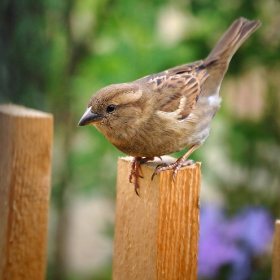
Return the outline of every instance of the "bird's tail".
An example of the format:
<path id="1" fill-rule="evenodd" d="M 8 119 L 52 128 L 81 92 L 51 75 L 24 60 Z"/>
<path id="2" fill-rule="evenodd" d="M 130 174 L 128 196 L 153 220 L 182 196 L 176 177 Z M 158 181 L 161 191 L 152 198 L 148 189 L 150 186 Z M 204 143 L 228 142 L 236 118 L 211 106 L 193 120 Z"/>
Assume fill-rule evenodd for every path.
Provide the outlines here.
<path id="1" fill-rule="evenodd" d="M 219 87 L 226 72 L 228 68 L 229 63 L 232 57 L 245 40 L 261 25 L 261 22 L 256 20 L 254 21 L 250 21 L 244 18 L 239 18 L 233 23 L 208 56 L 204 61 L 204 63 L 210 75 L 204 85 L 203 90 L 203 95 L 208 96 L 212 95 L 219 94 Z"/>
<path id="2" fill-rule="evenodd" d="M 254 20 L 256 21 L 250 21 L 244 18 L 240 18 L 233 22 L 233 23 L 228 30 L 224 35 L 219 41 L 211 52 L 205 60 L 206 65 L 214 61 L 226 62 L 228 63 L 237 50 L 250 35 L 261 25 L 260 21 Z"/>

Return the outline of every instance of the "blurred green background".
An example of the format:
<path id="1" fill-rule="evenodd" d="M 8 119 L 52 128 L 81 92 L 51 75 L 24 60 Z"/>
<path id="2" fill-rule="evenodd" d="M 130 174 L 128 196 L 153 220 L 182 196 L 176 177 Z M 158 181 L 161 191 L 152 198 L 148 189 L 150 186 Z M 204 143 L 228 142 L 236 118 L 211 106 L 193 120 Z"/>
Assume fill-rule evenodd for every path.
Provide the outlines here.
<path id="1" fill-rule="evenodd" d="M 192 157 L 202 163 L 203 181 L 201 203 L 209 201 L 224 206 L 230 216 L 246 205 L 262 205 L 275 217 L 279 218 L 280 210 L 280 93 L 279 89 L 280 65 L 280 1 L 242 0 L 231 1 L 213 0 L 180 1 L 164 0 L 27 0 L 23 1 L 1 0 L 0 8 L 0 102 L 18 104 L 52 113 L 55 119 L 55 131 L 53 153 L 51 211 L 49 240 L 48 279 L 111 279 L 116 171 L 117 158 L 122 155 L 93 127 L 77 128 L 77 122 L 83 113 L 92 94 L 105 85 L 130 81 L 178 65 L 206 57 L 219 38 L 235 19 L 242 16 L 251 19 L 259 19 L 262 23 L 261 28 L 249 38 L 233 58 L 221 88 L 221 94 L 223 98 L 222 108 L 213 120 L 211 134 L 205 143 Z M 265 271 L 269 271 L 266 266 L 262 264 Z"/>

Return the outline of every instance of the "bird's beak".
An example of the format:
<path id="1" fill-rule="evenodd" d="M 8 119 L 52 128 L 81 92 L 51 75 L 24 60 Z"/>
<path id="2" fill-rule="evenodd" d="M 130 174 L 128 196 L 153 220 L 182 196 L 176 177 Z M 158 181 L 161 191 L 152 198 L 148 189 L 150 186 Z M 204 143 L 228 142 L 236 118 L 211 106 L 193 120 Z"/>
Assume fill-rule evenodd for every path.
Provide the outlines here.
<path id="1" fill-rule="evenodd" d="M 92 113 L 91 110 L 91 106 L 87 108 L 87 109 L 78 123 L 78 126 L 84 126 L 89 124 L 92 123 L 99 121 L 103 118 L 102 117 L 100 114 Z"/>

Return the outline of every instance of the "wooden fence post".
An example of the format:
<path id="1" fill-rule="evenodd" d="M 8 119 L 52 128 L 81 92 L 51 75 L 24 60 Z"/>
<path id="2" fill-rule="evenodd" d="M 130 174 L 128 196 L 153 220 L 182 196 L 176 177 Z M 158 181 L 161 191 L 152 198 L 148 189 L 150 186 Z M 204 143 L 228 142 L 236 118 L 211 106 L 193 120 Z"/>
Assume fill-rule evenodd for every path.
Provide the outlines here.
<path id="1" fill-rule="evenodd" d="M 175 182 L 172 182 L 172 171 L 163 171 L 151 181 L 151 176 L 157 163 L 149 163 L 141 166 L 142 173 L 144 178 L 140 180 L 140 198 L 135 194 L 133 184 L 129 183 L 128 176 L 130 174 L 131 158 L 120 158 L 118 164 L 117 196 L 116 207 L 116 218 L 114 244 L 113 279 L 118 280 L 127 280 L 131 279 L 148 280 L 173 280 L 192 280 L 197 279 L 199 224 L 199 199 L 201 175 L 200 170 L 200 163 L 181 169 L 178 173 Z M 163 157 L 164 161 L 168 162 L 168 157 Z"/>
<path id="2" fill-rule="evenodd" d="M 272 279 L 275 280 L 280 280 L 280 220 L 277 220 L 275 223 L 275 227 L 273 244 L 273 248 L 272 265 Z"/>
<path id="3" fill-rule="evenodd" d="M 46 249 L 47 233 L 48 213 L 50 189 L 50 176 L 51 156 L 53 125 L 53 119 L 52 115 L 14 105 L 0 105 L 0 219 L 1 223 L 0 230 L 0 279 L 5 280 L 40 280 L 45 278 L 46 266 Z"/>

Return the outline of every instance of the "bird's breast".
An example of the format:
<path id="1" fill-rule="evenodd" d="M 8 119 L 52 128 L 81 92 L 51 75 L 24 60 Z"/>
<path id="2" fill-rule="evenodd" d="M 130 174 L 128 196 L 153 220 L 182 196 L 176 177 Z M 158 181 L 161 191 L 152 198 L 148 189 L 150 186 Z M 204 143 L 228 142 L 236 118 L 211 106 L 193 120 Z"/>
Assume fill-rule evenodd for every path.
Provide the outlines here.
<path id="1" fill-rule="evenodd" d="M 160 156 L 173 153 L 184 149 L 195 144 L 202 144 L 209 135 L 211 120 L 219 108 L 220 98 L 212 97 L 201 97 L 188 117 L 182 120 L 179 120 L 170 113 L 158 113 L 156 112 L 149 117 L 144 119 L 140 117 L 130 122 L 123 123 L 116 128 L 108 126 L 97 125 L 97 129 L 118 149 L 127 155 L 141 157 L 151 157 Z"/>

